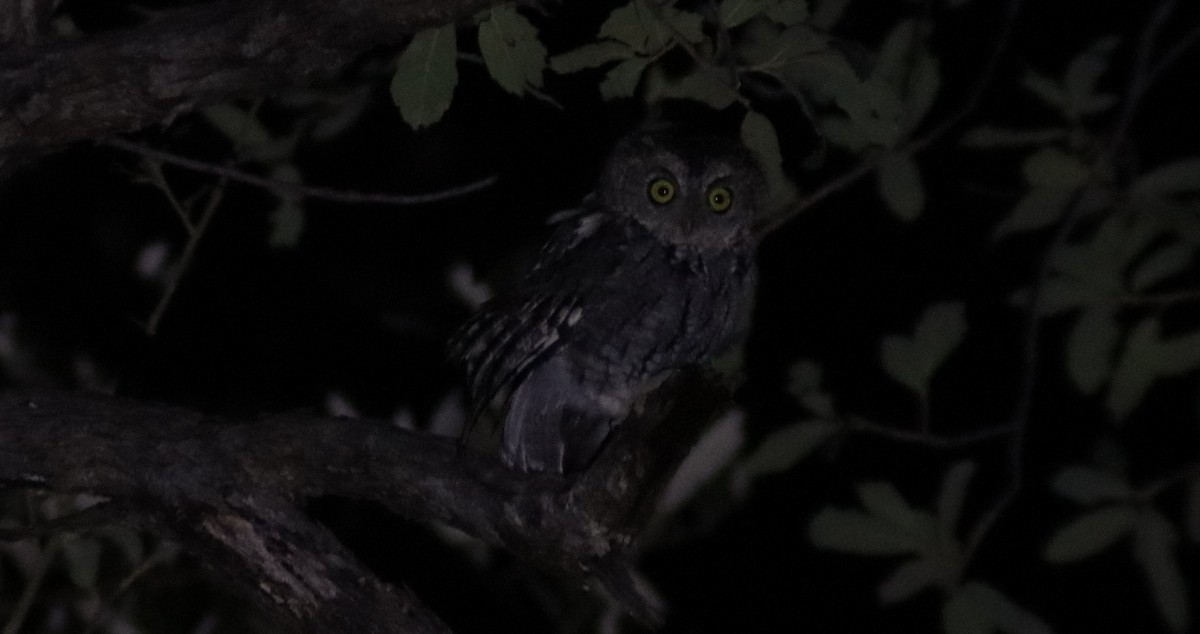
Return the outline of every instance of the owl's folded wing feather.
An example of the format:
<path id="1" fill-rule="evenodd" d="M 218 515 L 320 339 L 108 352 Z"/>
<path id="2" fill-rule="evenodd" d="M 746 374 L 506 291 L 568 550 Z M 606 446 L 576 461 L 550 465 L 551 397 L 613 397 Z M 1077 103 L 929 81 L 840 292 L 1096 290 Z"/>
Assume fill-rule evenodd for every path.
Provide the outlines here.
<path id="1" fill-rule="evenodd" d="M 466 369 L 468 389 L 476 417 L 501 394 L 511 394 L 534 365 L 561 346 L 571 329 L 579 320 L 586 295 L 620 258 L 613 247 L 604 247 L 596 233 L 609 225 L 605 218 L 594 214 L 578 216 L 560 225 L 543 249 L 532 272 L 514 288 L 486 303 L 451 339 L 450 356 L 462 362 Z"/>

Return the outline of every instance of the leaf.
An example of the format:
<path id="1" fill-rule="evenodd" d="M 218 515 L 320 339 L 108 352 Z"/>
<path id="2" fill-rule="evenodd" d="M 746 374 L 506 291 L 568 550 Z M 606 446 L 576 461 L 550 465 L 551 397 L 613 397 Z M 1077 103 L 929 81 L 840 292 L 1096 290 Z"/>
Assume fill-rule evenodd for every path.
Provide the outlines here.
<path id="1" fill-rule="evenodd" d="M 1069 99 L 1061 87 L 1054 81 L 1030 69 L 1022 78 L 1021 83 L 1023 87 L 1039 99 L 1067 117 L 1070 109 Z"/>
<path id="2" fill-rule="evenodd" d="M 1078 561 L 1098 553 L 1108 548 L 1131 531 L 1137 520 L 1137 511 L 1128 505 L 1112 505 L 1088 512 L 1058 529 L 1047 544 L 1043 552 L 1044 560 L 1053 563 L 1064 563 Z"/>
<path id="3" fill-rule="evenodd" d="M 814 546 L 841 552 L 866 555 L 890 555 L 911 553 L 920 551 L 920 545 L 908 534 L 897 530 L 894 525 L 880 518 L 857 511 L 827 507 L 818 512 L 810 523 L 809 538 Z"/>
<path id="4" fill-rule="evenodd" d="M 1142 291 L 1165 279 L 1184 271 L 1188 269 L 1195 253 L 1195 245 L 1177 242 L 1160 247 L 1136 266 L 1130 278 L 1130 286 L 1133 290 Z"/>
<path id="5" fill-rule="evenodd" d="M 305 223 L 303 199 L 297 195 L 284 193 L 280 197 L 279 205 L 271 212 L 269 219 L 271 230 L 268 240 L 269 245 L 273 248 L 292 248 L 298 245 Z M 283 181 L 299 183 L 303 180 L 297 168 L 290 164 L 276 166 L 272 171 L 272 178 Z"/>
<path id="6" fill-rule="evenodd" d="M 623 61 L 611 69 L 599 86 L 602 98 L 607 101 L 623 97 L 629 97 L 633 95 L 644 71 L 651 60 L 644 57 L 634 57 Z"/>
<path id="7" fill-rule="evenodd" d="M 1132 545 L 1133 558 L 1144 574 L 1156 606 L 1171 632 L 1187 632 L 1190 621 L 1190 611 L 1187 587 L 1181 570 L 1177 550 L 1178 534 L 1169 521 L 1156 511 L 1148 511 L 1139 518 Z"/>
<path id="8" fill-rule="evenodd" d="M 62 550 L 69 578 L 78 587 L 82 589 L 95 589 L 99 570 L 101 550 L 101 545 L 100 541 L 89 536 L 77 536 L 70 538 L 66 538 L 62 543 Z"/>
<path id="9" fill-rule="evenodd" d="M 826 31 L 831 31 L 836 24 L 841 18 L 849 4 L 849 0 L 822 0 L 817 4 L 817 8 L 809 21 L 816 28 Z"/>
<path id="10" fill-rule="evenodd" d="M 835 434 L 839 428 L 837 424 L 827 421 L 812 420 L 793 424 L 777 430 L 766 437 L 750 455 L 742 461 L 741 466 L 746 475 L 754 477 L 782 472 L 791 468 L 809 455 L 826 440 Z"/>
<path id="11" fill-rule="evenodd" d="M 258 148 L 270 145 L 274 142 L 274 138 L 266 128 L 253 115 L 238 107 L 228 104 L 216 104 L 202 109 L 201 113 L 205 120 L 230 141 L 243 148 Z"/>
<path id="12" fill-rule="evenodd" d="M 882 482 L 861 483 L 857 488 L 857 492 L 865 509 L 874 515 L 887 520 L 896 526 L 906 528 L 912 535 L 919 535 L 924 527 L 919 515 L 904 499 L 892 483 Z"/>
<path id="13" fill-rule="evenodd" d="M 907 133 L 913 131 L 928 113 L 935 101 L 941 85 L 941 78 L 940 69 L 937 59 L 927 53 L 923 53 L 917 59 L 909 76 L 908 84 L 905 93 L 905 109 L 903 115 L 903 127 Z"/>
<path id="14" fill-rule="evenodd" d="M 1131 330 L 1117 364 L 1113 372 L 1105 404 L 1115 421 L 1123 421 L 1141 401 L 1149 387 L 1156 381 L 1159 375 L 1160 360 L 1156 356 L 1159 328 L 1158 318 L 1149 317 L 1144 319 Z"/>
<path id="15" fill-rule="evenodd" d="M 970 460 L 963 460 L 954 464 L 947 472 L 943 479 L 937 502 L 937 515 L 944 537 L 950 538 L 954 536 L 956 527 L 960 519 L 968 485 L 976 467 L 975 463 Z"/>
<path id="16" fill-rule="evenodd" d="M 796 187 L 782 169 L 782 154 L 774 126 L 764 115 L 751 110 L 746 113 L 740 129 L 741 140 L 758 162 L 767 181 L 769 202 L 767 206 L 772 209 L 777 209 L 785 205 L 796 197 Z"/>
<path id="17" fill-rule="evenodd" d="M 764 12 L 768 5 L 768 0 L 723 0 L 718 7 L 718 21 L 724 28 L 733 28 Z"/>
<path id="18" fill-rule="evenodd" d="M 1133 492 L 1132 488 L 1124 478 L 1114 473 L 1086 466 L 1068 466 L 1059 471 L 1050 484 L 1051 489 L 1057 494 L 1078 503 L 1090 505 L 1106 501 L 1119 501 L 1131 499 Z"/>
<path id="19" fill-rule="evenodd" d="M 944 605 L 942 615 L 943 627 L 946 634 L 993 634 L 998 631 L 1009 634 L 1051 634 L 1052 630 L 1041 618 L 1018 605 L 989 584 L 971 580 L 953 593 Z"/>
<path id="20" fill-rule="evenodd" d="M 1020 199 L 1015 207 L 994 230 L 993 238 L 998 239 L 1014 234 L 1040 229 L 1056 224 L 1062 216 L 1074 194 L 1074 189 L 1041 186 L 1032 188 Z"/>
<path id="21" fill-rule="evenodd" d="M 1159 376 L 1173 376 L 1188 372 L 1200 367 L 1200 331 L 1160 341 L 1155 347 L 1155 351 L 1158 361 Z"/>
<path id="22" fill-rule="evenodd" d="M 1100 111 L 1106 108 L 1113 102 L 1109 99 L 1096 99 L 1095 89 L 1099 78 L 1108 67 L 1110 54 L 1120 40 L 1115 36 L 1109 36 L 1100 39 L 1089 49 L 1075 57 L 1069 64 L 1064 77 L 1063 86 L 1067 101 L 1069 105 L 1068 116 L 1075 117 Z"/>
<path id="23" fill-rule="evenodd" d="M 577 72 L 584 69 L 598 67 L 614 61 L 628 59 L 634 55 L 634 51 L 625 43 L 613 41 L 603 41 L 584 45 L 571 51 L 552 57 L 549 63 L 551 69 L 560 74 L 567 74 Z"/>
<path id="24" fill-rule="evenodd" d="M 885 337 L 881 345 L 881 357 L 884 368 L 891 377 L 921 395 L 927 394 L 929 382 L 933 374 L 960 343 L 967 329 L 964 305 L 960 302 L 946 302 L 933 305 L 926 310 L 920 319 L 911 338 L 895 335 Z"/>
<path id="25" fill-rule="evenodd" d="M 1089 168 L 1078 158 L 1054 147 L 1048 147 L 1040 150 L 1027 158 L 1022 167 L 1025 180 L 1031 185 L 1067 189 L 1073 189 L 1083 184 L 1089 177 Z"/>
<path id="26" fill-rule="evenodd" d="M 909 222 L 913 221 L 919 216 L 925 205 L 925 194 L 918 166 L 910 154 L 889 154 L 882 161 L 877 172 L 877 178 L 880 194 L 891 211 L 900 219 Z"/>
<path id="27" fill-rule="evenodd" d="M 659 65 L 651 69 L 647 82 L 648 102 L 656 103 L 668 99 L 679 99 L 695 101 L 705 104 L 716 110 L 722 110 L 736 101 L 739 95 L 734 87 L 736 80 L 733 76 L 723 76 L 713 69 L 701 66 L 694 66 L 690 72 L 678 77 L 668 77 Z"/>
<path id="28" fill-rule="evenodd" d="M 546 50 L 538 38 L 538 29 L 511 6 L 501 6 L 488 12 L 488 18 L 480 24 L 478 34 L 479 47 L 487 69 L 494 80 L 507 91 L 516 95 L 523 95 L 527 86 L 540 87 L 543 82 L 543 74 L 546 64 Z"/>
<path id="29" fill-rule="evenodd" d="M 1068 337 L 1066 344 L 1066 362 L 1068 375 L 1082 394 L 1095 395 L 1113 370 L 1114 356 L 1120 332 L 1116 319 L 1115 309 L 1107 305 L 1096 305 L 1084 309 Z"/>
<path id="30" fill-rule="evenodd" d="M 1168 196 L 1184 193 L 1200 191 L 1200 157 L 1192 157 L 1159 167 L 1137 178 L 1130 188 L 1130 195 L 1134 198 L 1147 198 L 1157 196 Z"/>
<path id="31" fill-rule="evenodd" d="M 677 33 L 689 41 L 703 40 L 702 17 L 697 14 L 678 10 L 671 6 L 652 7 L 644 0 L 634 0 L 628 4 L 614 10 L 602 25 L 598 37 L 602 39 L 612 39 L 627 44 L 638 53 L 648 55 L 659 53 L 672 44 Z"/>
<path id="32" fill-rule="evenodd" d="M 1200 477 L 1193 477 L 1188 484 L 1184 512 L 1184 523 L 1187 537 L 1194 543 L 1200 544 Z"/>
<path id="33" fill-rule="evenodd" d="M 918 38 L 918 22 L 914 19 L 902 19 L 897 22 L 884 38 L 872 72 L 872 77 L 885 81 L 898 88 L 903 87 L 914 57 L 914 53 L 921 44 Z"/>
<path id="34" fill-rule="evenodd" d="M 961 138 L 960 143 L 966 147 L 985 148 L 999 148 L 1033 146 L 1042 146 L 1066 138 L 1068 130 L 1060 128 L 1044 128 L 1023 130 L 1003 128 L 985 125 L 970 130 Z"/>
<path id="35" fill-rule="evenodd" d="M 878 591 L 880 602 L 885 605 L 894 604 L 907 600 L 923 590 L 937 583 L 941 577 L 941 571 L 939 567 L 933 560 L 925 558 L 916 558 L 901 564 L 888 579 L 881 584 Z"/>
<path id="36" fill-rule="evenodd" d="M 767 0 L 768 7 L 765 14 L 769 19 L 784 26 L 791 26 L 805 21 L 809 16 L 808 4 L 806 0 Z"/>
<path id="37" fill-rule="evenodd" d="M 397 69 L 390 86 L 391 95 L 405 121 L 413 128 L 420 128 L 438 122 L 449 107 L 458 80 L 455 58 L 457 48 L 454 25 L 450 25 L 418 32 L 397 61 Z"/>

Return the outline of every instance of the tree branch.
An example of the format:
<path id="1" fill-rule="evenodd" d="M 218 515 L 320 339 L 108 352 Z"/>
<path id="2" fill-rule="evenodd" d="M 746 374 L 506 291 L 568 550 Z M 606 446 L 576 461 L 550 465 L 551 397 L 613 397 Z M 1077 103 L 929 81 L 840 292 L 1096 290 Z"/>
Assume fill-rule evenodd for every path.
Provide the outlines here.
<path id="1" fill-rule="evenodd" d="M 0 152 L 28 152 L 84 139 L 133 130 L 171 119 L 200 105 L 266 92 L 286 85 L 304 85 L 335 74 L 362 53 L 383 46 L 394 46 L 416 31 L 466 18 L 499 0 L 311 0 L 302 3 L 285 0 L 250 2 L 218 0 L 201 5 L 172 11 L 136 28 L 73 39 L 62 38 L 31 46 L 0 47 Z"/>
<path id="2" fill-rule="evenodd" d="M 545 569 L 597 583 L 639 620 L 655 624 L 661 617 L 654 599 L 635 583 L 633 547 L 663 488 L 703 428 L 727 405 L 731 392 L 712 373 L 686 370 L 647 397 L 643 410 L 621 425 L 590 469 L 576 476 L 519 473 L 444 438 L 410 432 L 373 421 L 288 416 L 252 423 L 226 421 L 186 410 L 97 395 L 53 394 L 28 399 L 0 397 L 0 485 L 93 495 L 131 510 L 123 518 L 170 537 L 226 577 L 240 581 L 246 593 L 292 630 L 308 632 L 443 632 L 442 623 L 409 590 L 384 585 L 323 527 L 302 514 L 305 499 L 325 494 L 377 502 L 417 522 L 448 524 Z"/>

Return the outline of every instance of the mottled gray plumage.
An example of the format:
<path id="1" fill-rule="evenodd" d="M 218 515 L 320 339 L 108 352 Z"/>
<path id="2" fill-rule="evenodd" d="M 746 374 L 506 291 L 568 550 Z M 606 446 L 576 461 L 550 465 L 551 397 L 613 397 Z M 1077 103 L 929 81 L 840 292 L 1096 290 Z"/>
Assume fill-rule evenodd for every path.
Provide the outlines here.
<path id="1" fill-rule="evenodd" d="M 741 147 L 720 138 L 663 130 L 633 134 L 620 142 L 607 161 L 597 187 L 578 212 L 558 226 L 530 272 L 514 288 L 488 302 L 454 337 L 450 352 L 464 364 L 476 416 L 494 404 L 501 408 L 501 458 L 509 465 L 525 471 L 570 471 L 584 468 L 641 395 L 675 369 L 711 359 L 733 340 L 748 309 L 755 279 L 750 223 L 763 189 L 759 169 Z"/>

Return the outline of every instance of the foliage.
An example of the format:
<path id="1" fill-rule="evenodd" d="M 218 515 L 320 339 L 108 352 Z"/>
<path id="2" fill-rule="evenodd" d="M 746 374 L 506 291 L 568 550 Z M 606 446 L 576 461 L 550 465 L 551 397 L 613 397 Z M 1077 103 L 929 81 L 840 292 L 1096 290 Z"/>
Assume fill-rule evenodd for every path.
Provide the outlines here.
<path id="1" fill-rule="evenodd" d="M 914 283 L 903 306 L 876 306 L 879 332 L 862 325 L 835 355 L 769 342 L 764 356 L 788 354 L 784 407 L 751 403 L 709 433 L 673 487 L 644 546 L 651 553 L 705 534 L 780 486 L 818 487 L 803 478 L 825 473 L 827 489 L 769 498 L 773 504 L 798 506 L 805 522 L 777 549 L 845 560 L 856 593 L 891 615 L 934 605 L 921 630 L 953 633 L 1071 631 L 1074 621 L 1023 580 L 1066 593 L 1084 574 L 1129 585 L 1128 595 L 1151 606 L 1163 631 L 1182 632 L 1195 628 L 1196 558 L 1200 540 L 1200 472 L 1195 395 L 1200 388 L 1200 149 L 1149 138 L 1172 124 L 1133 135 L 1128 126 L 1146 125 L 1147 86 L 1168 70 L 1136 36 L 1100 30 L 1062 59 L 1038 50 L 996 72 L 961 73 L 963 53 L 937 45 L 964 12 L 997 20 L 993 8 L 966 1 L 897 4 L 869 28 L 842 27 L 865 3 L 846 0 L 722 0 L 716 3 L 634 0 L 618 3 L 585 31 L 594 35 L 565 45 L 553 36 L 559 7 L 497 6 L 466 23 L 428 29 L 341 85 L 206 107 L 198 117 L 207 131 L 231 148 L 228 163 L 284 183 L 303 184 L 302 148 L 352 136 L 385 83 L 398 116 L 419 139 L 442 132 L 474 80 L 460 66 L 475 63 L 489 77 L 497 99 L 542 113 L 557 106 L 571 86 L 585 86 L 587 98 L 612 106 L 682 100 L 737 114 L 741 138 L 759 160 L 770 183 L 772 219 L 789 219 L 830 193 L 857 187 L 892 234 L 971 225 L 985 238 L 954 236 L 1004 274 L 939 291 Z M 120 632 L 129 614 L 117 601 L 150 567 L 176 562 L 175 552 L 129 531 L 113 530 L 0 543 L 0 594 L 34 596 L 48 573 L 73 584 L 66 604 L 73 620 Z M 227 184 L 215 179 L 197 185 L 164 175 L 162 162 L 147 159 L 132 178 L 159 191 L 186 231 L 179 250 L 148 240 L 141 248 L 158 289 L 188 283 L 181 277 Z M 769 78 L 813 124 L 823 142 L 811 174 L 798 176 L 784 155 L 795 143 L 781 118 L 744 90 L 750 78 Z M 296 190 L 274 189 L 265 209 L 267 247 L 296 250 L 309 231 L 311 208 Z M 0 314 L 0 370 L 15 383 L 33 383 L 54 370 L 43 366 L 5 306 Z M 464 418 L 456 393 L 448 387 L 423 419 L 412 403 L 396 403 L 396 423 L 452 434 Z M 7 498 L 0 519 L 2 529 L 56 518 L 82 501 L 37 500 L 32 514 L 23 499 Z M 457 296 L 481 299 L 491 292 L 466 265 L 454 264 L 445 282 Z M 468 553 L 481 575 L 498 564 L 445 528 L 438 538 Z M 358 411 L 353 396 L 331 387 L 325 398 L 341 413 Z M 609 616 L 564 611 L 561 619 L 611 624 Z M 962 104 L 976 79 L 985 90 L 982 104 Z M 971 37 L 979 48 L 998 46 L 989 33 Z M 851 212 L 832 204 L 810 213 L 829 216 Z M 851 356 L 858 341 L 866 341 L 866 356 Z M 758 321 L 780 308 L 761 304 Z M 880 460 L 854 462 L 857 450 Z M 771 371 L 747 368 L 754 381 Z"/>

